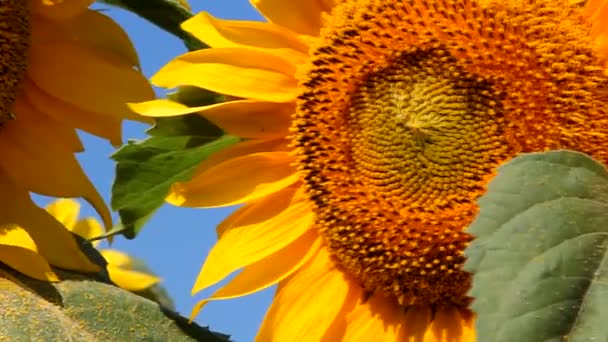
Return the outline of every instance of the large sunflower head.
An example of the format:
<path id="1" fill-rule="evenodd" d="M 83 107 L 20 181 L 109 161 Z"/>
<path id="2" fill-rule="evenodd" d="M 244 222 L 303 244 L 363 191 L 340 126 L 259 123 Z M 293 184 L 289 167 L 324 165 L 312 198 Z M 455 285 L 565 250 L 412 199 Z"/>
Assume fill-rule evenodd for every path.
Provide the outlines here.
<path id="1" fill-rule="evenodd" d="M 246 294 L 278 282 L 278 292 L 258 335 L 258 340 L 354 340 L 470 341 L 474 338 L 469 296 L 470 275 L 462 269 L 463 252 L 472 237 L 464 231 L 478 213 L 476 202 L 499 165 L 520 153 L 566 148 L 581 151 L 608 163 L 608 71 L 607 26 L 600 19 L 608 9 L 608 2 L 552 0 L 536 1 L 453 0 L 449 1 L 389 0 L 291 1 L 258 0 L 253 2 L 270 23 L 223 21 L 201 14 L 182 25 L 213 48 L 186 54 L 169 63 L 152 80 L 162 87 L 193 85 L 245 99 L 205 107 L 189 108 L 163 99 L 133 106 L 143 114 L 162 116 L 199 112 L 231 133 L 248 139 L 205 160 L 191 181 L 175 185 L 168 201 L 178 205 L 205 207 L 247 203 L 218 227 L 219 241 L 210 253 L 193 290 L 199 291 L 241 268 L 241 273 L 209 299 L 224 299 Z"/>
<path id="2" fill-rule="evenodd" d="M 56 278 L 48 263 L 62 268 L 85 271 L 94 271 L 98 268 L 82 254 L 69 232 L 44 210 L 33 204 L 29 196 L 30 192 L 57 197 L 82 197 L 91 203 L 101 215 L 106 226 L 110 226 L 110 215 L 101 197 L 82 170 L 73 154 L 84 150 L 75 129 L 80 129 L 108 140 L 115 145 L 120 144 L 121 120 L 140 118 L 125 105 L 128 101 L 153 99 L 153 91 L 140 71 L 136 53 L 125 32 L 111 19 L 96 11 L 88 9 L 93 0 L 9 0 L 0 2 L 0 187 L 3 196 L 0 200 L 0 261 L 34 278 L 52 280 Z"/>

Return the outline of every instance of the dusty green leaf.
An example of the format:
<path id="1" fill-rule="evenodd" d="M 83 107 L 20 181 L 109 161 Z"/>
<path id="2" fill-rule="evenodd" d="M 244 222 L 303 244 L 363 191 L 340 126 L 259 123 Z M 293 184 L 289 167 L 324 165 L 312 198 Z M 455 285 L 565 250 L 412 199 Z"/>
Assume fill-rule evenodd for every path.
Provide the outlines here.
<path id="1" fill-rule="evenodd" d="M 72 341 L 76 342 L 135 341 L 184 341 L 219 342 L 228 340 L 226 335 L 213 332 L 194 323 L 189 324 L 186 318 L 147 299 L 106 283 L 94 281 L 88 276 L 57 270 L 63 281 L 53 284 L 31 279 L 0 265 L 0 300 L 2 307 L 0 314 L 0 341 Z"/>
<path id="2" fill-rule="evenodd" d="M 477 341 L 518 342 L 567 341 L 572 342 L 595 341 L 608 341 L 608 263 L 608 174 L 603 166 L 584 154 L 568 150 L 521 155 L 498 169 L 498 174 L 490 183 L 486 194 L 479 200 L 480 212 L 468 230 L 476 238 L 466 251 L 468 260 L 464 268 L 474 274 L 470 295 L 475 298 L 472 307 L 477 314 Z"/>

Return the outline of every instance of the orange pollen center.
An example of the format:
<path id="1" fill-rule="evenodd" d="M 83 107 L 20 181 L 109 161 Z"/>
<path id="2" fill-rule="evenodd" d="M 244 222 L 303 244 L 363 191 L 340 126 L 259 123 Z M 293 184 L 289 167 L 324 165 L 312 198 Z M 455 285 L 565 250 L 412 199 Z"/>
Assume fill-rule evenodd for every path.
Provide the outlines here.
<path id="1" fill-rule="evenodd" d="M 25 74 L 27 65 L 27 54 L 30 44 L 30 17 L 28 5 L 28 1 L 22 0 L 3 0 L 0 4 L 0 125 L 13 118 L 12 107 L 19 89 L 22 80 Z"/>
<path id="2" fill-rule="evenodd" d="M 560 0 L 534 1 L 411 0 L 407 1 L 355 0 L 341 2 L 333 11 L 331 20 L 311 52 L 311 60 L 300 72 L 300 89 L 292 136 L 306 190 L 315 207 L 316 226 L 322 234 L 336 263 L 359 282 L 369 294 L 379 293 L 395 299 L 401 305 L 453 305 L 466 308 L 470 300 L 466 294 L 470 285 L 470 275 L 462 270 L 463 252 L 472 237 L 464 231 L 474 218 L 478 209 L 476 202 L 499 165 L 519 153 L 564 148 L 585 152 L 604 162 L 608 161 L 608 119 L 606 107 L 608 80 L 587 24 L 580 15 L 580 8 Z"/>

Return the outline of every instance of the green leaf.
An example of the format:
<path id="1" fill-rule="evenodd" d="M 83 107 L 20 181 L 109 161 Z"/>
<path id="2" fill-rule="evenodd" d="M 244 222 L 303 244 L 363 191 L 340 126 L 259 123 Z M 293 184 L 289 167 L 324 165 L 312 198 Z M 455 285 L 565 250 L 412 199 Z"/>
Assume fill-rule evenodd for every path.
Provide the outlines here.
<path id="1" fill-rule="evenodd" d="M 117 162 L 116 171 L 116 176 L 112 191 L 112 208 L 118 211 L 122 223 L 107 235 L 121 234 L 130 239 L 135 237 L 149 217 L 163 204 L 164 199 L 173 183 L 188 180 L 199 163 L 213 153 L 240 140 L 235 137 L 224 135 L 221 131 L 199 115 L 194 114 L 174 118 L 160 119 L 155 126 L 148 131 L 151 137 L 139 142 L 131 141 L 119 149 L 112 157 Z"/>
<path id="2" fill-rule="evenodd" d="M 88 276 L 64 271 L 56 270 L 63 280 L 57 283 L 48 283 L 29 278 L 9 269 L 0 265 L 0 301 L 2 305 L 0 316 L 0 341 L 74 341 L 78 342 L 133 341 L 185 341 L 220 342 L 229 340 L 226 335 L 213 332 L 194 323 L 189 323 L 187 319 L 168 309 L 163 307 L 152 301 L 114 286 L 93 280 Z"/>
<path id="3" fill-rule="evenodd" d="M 608 173 L 603 166 L 584 154 L 568 151 L 553 151 L 519 156 L 500 168 L 498 174 L 490 183 L 486 194 L 478 200 L 480 213 L 467 231 L 477 237 L 465 252 L 468 259 L 464 269 L 474 274 L 470 295 L 475 298 L 472 307 L 477 314 L 477 341 L 511 342 L 570 341 L 608 341 L 608 266 Z"/>
<path id="4" fill-rule="evenodd" d="M 208 46 L 204 44 L 185 31 L 181 29 L 181 23 L 192 17 L 190 10 L 185 6 L 186 2 L 178 0 L 101 0 L 102 2 L 128 10 L 153 23 L 168 32 L 176 36 L 181 39 L 190 51 L 207 48 Z"/>

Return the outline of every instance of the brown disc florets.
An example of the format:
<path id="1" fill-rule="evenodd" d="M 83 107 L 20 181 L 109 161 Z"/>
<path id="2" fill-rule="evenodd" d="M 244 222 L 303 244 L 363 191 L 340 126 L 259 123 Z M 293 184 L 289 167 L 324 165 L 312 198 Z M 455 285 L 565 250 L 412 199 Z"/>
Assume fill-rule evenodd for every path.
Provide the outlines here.
<path id="1" fill-rule="evenodd" d="M 12 107 L 21 82 L 26 72 L 27 60 L 27 54 L 30 43 L 30 17 L 27 0 L 4 0 L 0 2 L 0 125 L 13 117 Z"/>
<path id="2" fill-rule="evenodd" d="M 464 261 L 463 250 L 472 237 L 463 231 L 477 214 L 476 199 L 482 195 L 497 166 L 519 153 L 564 148 L 586 152 L 603 161 L 608 161 L 608 80 L 588 32 L 590 28 L 579 15 L 580 7 L 570 7 L 565 1 L 472 1 L 466 0 L 424 1 L 359 0 L 342 2 L 332 13 L 332 22 L 324 29 L 307 67 L 300 72 L 301 88 L 292 135 L 306 189 L 315 206 L 316 222 L 337 264 L 355 278 L 368 292 L 393 297 L 402 305 L 454 305 L 466 308 L 470 276 L 460 268 Z"/>

